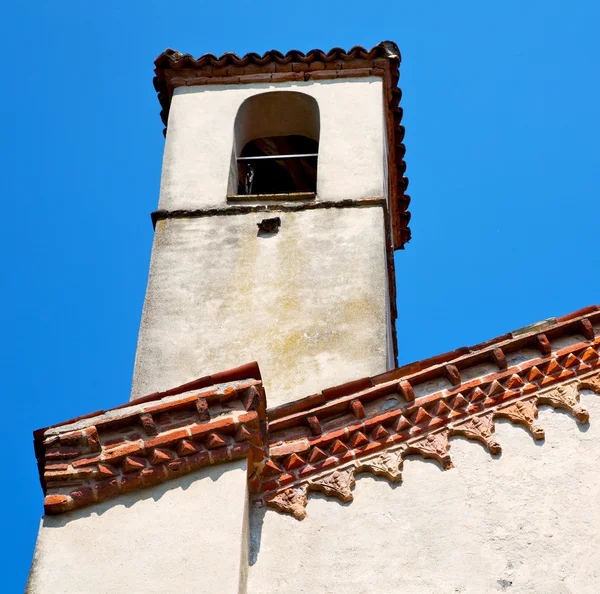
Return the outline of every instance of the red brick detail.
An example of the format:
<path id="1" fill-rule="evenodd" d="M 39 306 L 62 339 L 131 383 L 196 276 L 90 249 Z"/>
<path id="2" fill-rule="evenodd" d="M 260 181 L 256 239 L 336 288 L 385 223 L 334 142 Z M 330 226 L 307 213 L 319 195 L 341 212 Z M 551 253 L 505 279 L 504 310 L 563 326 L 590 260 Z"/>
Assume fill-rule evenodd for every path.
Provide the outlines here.
<path id="1" fill-rule="evenodd" d="M 501 348 L 497 347 L 497 348 L 492 349 L 491 354 L 493 360 L 497 365 L 500 370 L 503 370 L 507 368 L 507 361 L 504 353 Z"/>
<path id="2" fill-rule="evenodd" d="M 275 445 L 270 446 L 270 453 L 271 457 L 279 457 L 288 455 L 292 453 L 299 453 L 304 452 L 310 449 L 308 442 L 303 440 L 304 441 L 297 441 Z"/>
<path id="3" fill-rule="evenodd" d="M 378 424 L 375 428 L 371 433 L 371 438 L 378 441 L 386 438 L 390 436 L 390 432 L 385 429 L 382 424 Z"/>
<path id="4" fill-rule="evenodd" d="M 513 374 L 510 378 L 506 384 L 506 388 L 510 390 L 517 389 L 515 388 L 520 388 L 525 385 L 525 383 L 522 378 L 518 375 L 517 374 Z"/>
<path id="5" fill-rule="evenodd" d="M 128 456 L 130 457 L 126 457 L 122 464 L 123 471 L 127 473 L 128 472 L 132 472 L 138 470 L 140 470 L 145 467 L 146 460 L 143 458 Z"/>
<path id="6" fill-rule="evenodd" d="M 493 380 L 486 390 L 486 395 L 489 397 L 501 394 L 505 391 L 504 387 L 496 380 Z"/>
<path id="7" fill-rule="evenodd" d="M 448 364 L 444 366 L 444 372 L 446 377 L 450 383 L 454 386 L 459 386 L 461 383 L 461 377 L 458 368 L 454 365 Z"/>
<path id="8" fill-rule="evenodd" d="M 392 427 L 395 432 L 401 433 L 410 429 L 412 425 L 404 416 L 400 416 L 395 422 Z"/>
<path id="9" fill-rule="evenodd" d="M 470 393 L 469 397 L 469 401 L 471 404 L 479 402 L 483 400 L 485 400 L 486 396 L 482 389 L 478 387 L 477 387 Z"/>
<path id="10" fill-rule="evenodd" d="M 334 442 L 329 451 L 333 455 L 339 455 L 344 453 L 348 451 L 349 448 L 344 444 L 342 440 L 339 439 Z"/>
<path id="11" fill-rule="evenodd" d="M 364 407 L 360 401 L 360 400 L 356 399 L 351 401 L 350 405 L 353 413 L 357 419 L 363 419 L 365 416 L 365 412 Z"/>
<path id="12" fill-rule="evenodd" d="M 247 422 L 244 416 L 238 417 L 237 420 L 227 416 L 223 416 L 212 420 L 208 423 L 203 423 L 195 425 L 191 425 L 189 430 L 192 438 L 201 439 L 205 437 L 210 433 L 216 431 L 223 431 L 238 427 L 238 423 Z M 251 414 L 251 418 L 255 418 L 252 412 Z"/>
<path id="13" fill-rule="evenodd" d="M 454 410 L 465 408 L 470 403 L 460 393 L 455 396 L 449 399 L 448 402 L 449 406 Z"/>
<path id="14" fill-rule="evenodd" d="M 398 383 L 398 390 L 404 399 L 408 402 L 413 402 L 415 399 L 413 388 L 409 381 L 403 380 Z"/>
<path id="15" fill-rule="evenodd" d="M 215 449 L 208 452 L 212 464 L 217 464 L 222 463 L 231 459 L 230 456 L 230 448 L 226 447 Z"/>
<path id="16" fill-rule="evenodd" d="M 279 73 L 273 73 L 271 76 L 271 82 L 278 82 L 299 81 L 304 81 L 304 73 L 298 72 L 281 72 Z"/>
<path id="17" fill-rule="evenodd" d="M 245 389 L 241 395 L 241 401 L 246 411 L 257 410 L 259 406 L 260 400 L 260 395 L 258 391 L 255 386 L 250 386 L 249 388 Z"/>
<path id="18" fill-rule="evenodd" d="M 153 418 L 150 413 L 144 413 L 140 415 L 140 422 L 147 436 L 156 436 L 158 433 L 158 431 Z"/>
<path id="19" fill-rule="evenodd" d="M 583 353 L 581 356 L 581 360 L 586 363 L 592 363 L 592 364 L 600 359 L 600 356 L 593 347 L 588 347 Z"/>
<path id="20" fill-rule="evenodd" d="M 544 371 L 545 375 L 554 375 L 559 373 L 563 370 L 561 366 L 556 359 L 552 359 L 547 365 Z"/>
<path id="21" fill-rule="evenodd" d="M 411 423 L 414 425 L 418 425 L 422 424 L 427 423 L 432 419 L 431 415 L 423 408 L 417 408 L 417 409 L 410 418 Z"/>
<path id="22" fill-rule="evenodd" d="M 451 410 L 443 400 L 438 400 L 434 406 L 429 410 L 430 414 L 434 417 L 442 417 L 450 415 Z"/>
<path id="23" fill-rule="evenodd" d="M 527 381 L 531 382 L 535 382 L 538 381 L 544 377 L 544 374 L 535 366 L 533 366 L 528 372 L 526 378 L 527 376 Z"/>
<path id="24" fill-rule="evenodd" d="M 70 467 L 69 466 L 68 464 L 46 464 L 45 467 L 46 472 L 57 472 L 66 470 Z"/>
<path id="25" fill-rule="evenodd" d="M 60 513 L 114 497 L 125 492 L 166 481 L 205 466 L 250 456 L 250 440 L 261 445 L 262 439 L 258 432 L 259 423 L 266 425 L 264 395 L 257 370 L 253 365 L 232 370 L 232 375 L 221 374 L 221 382 L 241 381 L 223 391 L 202 389 L 218 383 L 205 378 L 168 392 L 139 399 L 118 412 L 107 415 L 102 411 L 88 417 L 90 425 L 82 430 L 60 432 L 61 425 L 51 428 L 59 433 L 45 437 L 45 429 L 35 433 L 37 450 L 42 452 L 41 460 L 46 494 L 45 505 L 46 513 Z M 239 415 L 240 405 L 231 406 L 236 412 L 221 414 L 215 421 L 210 421 L 210 406 L 222 400 L 238 400 L 242 406 L 257 409 Z M 200 393 L 157 403 L 162 397 L 188 393 L 200 388 Z M 191 438 L 204 440 L 215 449 L 207 451 Z M 68 493 L 64 492 L 65 486 L 73 489 Z M 130 413 L 128 406 L 136 409 Z M 82 424 L 86 420 L 76 419 Z"/>
<path id="26" fill-rule="evenodd" d="M 76 507 L 81 507 L 95 502 L 95 497 L 92 488 L 88 487 L 81 487 L 71 492 L 71 497 L 75 508 Z"/>
<path id="27" fill-rule="evenodd" d="M 321 424 L 317 416 L 313 415 L 307 418 L 307 423 L 313 435 L 318 436 L 322 434 L 322 429 Z"/>
<path id="28" fill-rule="evenodd" d="M 296 454 L 292 453 L 288 458 L 284 464 L 285 469 L 289 471 L 300 468 L 306 465 L 306 462 L 300 457 Z"/>
<path id="29" fill-rule="evenodd" d="M 72 502 L 71 498 L 65 495 L 56 494 L 46 495 L 44 502 L 44 510 L 46 514 L 55 514 L 62 513 L 68 511 L 73 508 Z"/>
<path id="30" fill-rule="evenodd" d="M 566 368 L 576 367 L 580 365 L 580 360 L 571 353 L 565 358 L 565 360 L 561 362 L 561 365 Z"/>
<path id="31" fill-rule="evenodd" d="M 150 461 L 152 465 L 163 464 L 175 458 L 176 454 L 169 450 L 159 448 L 155 448 L 152 453 L 150 457 Z"/>
<path id="32" fill-rule="evenodd" d="M 549 340 L 545 334 L 538 334 L 536 337 L 537 346 L 543 355 L 549 355 L 552 349 Z"/>
<path id="33" fill-rule="evenodd" d="M 313 464 L 319 461 L 327 458 L 327 454 L 323 450 L 316 446 L 315 445 L 312 449 L 308 458 L 308 463 Z"/>
<path id="34" fill-rule="evenodd" d="M 257 438 L 256 433 L 250 430 L 247 426 L 242 424 L 238 428 L 234 437 L 235 442 L 251 441 Z"/>
<path id="35" fill-rule="evenodd" d="M 147 441 L 145 444 L 147 448 L 151 448 L 167 446 L 174 445 L 182 439 L 188 438 L 189 434 L 187 428 L 176 430 L 160 434 L 156 437 Z"/>
<path id="36" fill-rule="evenodd" d="M 206 447 L 209 449 L 216 449 L 224 446 L 228 443 L 222 436 L 217 433 L 210 433 L 206 441 Z"/>
<path id="37" fill-rule="evenodd" d="M 177 447 L 177 454 L 180 456 L 188 456 L 192 454 L 198 453 L 199 449 L 197 445 L 190 441 L 184 439 L 180 441 Z"/>
<path id="38" fill-rule="evenodd" d="M 589 320 L 584 318 L 578 322 L 578 328 L 581 333 L 586 339 L 591 340 L 595 339 L 595 333 L 592 325 Z"/>
<path id="39" fill-rule="evenodd" d="M 98 464 L 98 472 L 101 477 L 105 478 L 109 478 L 114 477 L 118 475 L 118 471 L 113 466 L 106 464 Z"/>
<path id="40" fill-rule="evenodd" d="M 110 498 L 116 497 L 120 493 L 119 481 L 115 478 L 99 482 L 96 486 L 96 492 L 98 501 L 103 501 Z"/>
<path id="41" fill-rule="evenodd" d="M 47 451 L 45 456 L 47 461 L 48 460 L 76 458 L 85 452 L 79 448 L 67 447 L 63 447 L 55 450 L 51 450 Z"/>
<path id="42" fill-rule="evenodd" d="M 210 413 L 207 399 L 200 397 L 196 401 L 196 410 L 200 420 L 201 421 L 205 422 L 210 420 Z"/>
<path id="43" fill-rule="evenodd" d="M 349 444 L 351 448 L 355 449 L 365 445 L 369 443 L 369 439 L 365 434 L 360 431 L 356 431 L 350 439 Z"/>
<path id="44" fill-rule="evenodd" d="M 267 478 L 280 475 L 284 471 L 273 461 L 269 459 L 264 463 L 262 474 L 263 477 Z"/>

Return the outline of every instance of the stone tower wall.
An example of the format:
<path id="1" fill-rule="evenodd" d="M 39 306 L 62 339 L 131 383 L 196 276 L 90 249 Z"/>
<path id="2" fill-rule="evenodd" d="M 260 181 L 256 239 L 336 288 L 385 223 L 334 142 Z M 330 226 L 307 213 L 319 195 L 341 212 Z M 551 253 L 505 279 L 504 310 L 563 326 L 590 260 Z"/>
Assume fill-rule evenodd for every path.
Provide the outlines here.
<path id="1" fill-rule="evenodd" d="M 207 372 L 258 360 L 263 372 L 271 407 L 358 377 L 380 373 L 394 365 L 389 290 L 391 274 L 386 246 L 389 230 L 385 215 L 387 173 L 383 91 L 381 78 L 254 85 L 177 87 L 171 105 L 160 196 L 161 214 L 156 225 L 150 274 L 137 350 L 132 393 L 133 398 L 181 384 Z M 296 90 L 316 98 L 321 116 L 316 200 L 307 202 L 270 202 L 271 212 L 256 212 L 261 205 L 232 203 L 227 197 L 236 115 L 245 98 L 274 90 Z M 280 217 L 281 225 L 276 234 L 260 234 L 257 224 L 269 217 Z"/>

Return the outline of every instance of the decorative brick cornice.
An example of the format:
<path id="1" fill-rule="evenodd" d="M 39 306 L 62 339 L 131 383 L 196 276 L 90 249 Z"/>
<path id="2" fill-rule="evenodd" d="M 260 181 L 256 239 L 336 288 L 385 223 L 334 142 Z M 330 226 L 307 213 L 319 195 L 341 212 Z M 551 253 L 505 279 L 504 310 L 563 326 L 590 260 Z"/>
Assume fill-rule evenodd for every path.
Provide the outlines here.
<path id="1" fill-rule="evenodd" d="M 368 50 L 358 45 L 347 51 L 336 47 L 328 52 L 316 49 L 305 54 L 297 50 L 292 50 L 285 54 L 272 49 L 263 55 L 252 52 L 240 57 L 233 53 L 226 53 L 219 57 L 212 54 L 206 54 L 198 58 L 169 49 L 156 58 L 154 84 L 162 108 L 161 117 L 164 124 L 168 126 L 168 116 L 174 89 L 181 86 L 245 84 L 314 81 L 344 78 L 381 77 L 383 81 L 386 111 L 386 133 L 388 140 L 388 181 L 390 189 L 390 213 L 394 249 L 402 249 L 411 237 L 409 225 L 410 217 L 408 210 L 410 198 L 406 193 L 409 181 L 404 175 L 406 170 L 404 138 L 405 130 L 401 124 L 403 111 L 400 106 L 401 92 L 398 86 L 401 56 L 396 43 L 385 41 Z"/>
<path id="2" fill-rule="evenodd" d="M 269 411 L 269 460 L 250 481 L 256 500 L 301 519 L 306 515 L 305 508 L 309 491 L 318 491 L 350 502 L 356 473 L 370 472 L 399 482 L 403 459 L 409 455 L 418 455 L 435 460 L 445 469 L 452 468 L 449 437 L 461 436 L 481 442 L 493 454 L 500 454 L 501 446 L 494 438 L 494 420 L 504 418 L 528 428 L 534 439 L 544 439 L 543 429 L 536 425 L 538 405 L 546 405 L 566 410 L 581 423 L 587 423 L 589 415 L 579 402 L 579 390 L 585 388 L 600 392 L 600 338 L 595 338 L 594 325 L 600 324 L 600 314 L 595 307 L 576 313 L 584 314 L 545 322 L 469 349 L 465 349 L 371 378 L 355 381 Z"/>
<path id="3" fill-rule="evenodd" d="M 502 450 L 494 435 L 494 423 L 499 417 L 524 426 L 536 440 L 544 439 L 544 429 L 536 424 L 540 404 L 564 410 L 584 425 L 590 416 L 580 403 L 579 391 L 586 388 L 600 394 L 600 310 L 595 306 L 555 320 L 549 320 L 481 344 L 408 365 L 380 375 L 351 382 L 267 411 L 259 369 L 255 363 L 196 381 L 166 392 L 153 394 L 108 411 L 102 411 L 35 432 L 36 451 L 46 497 L 46 513 L 59 513 L 117 496 L 121 493 L 169 480 L 202 467 L 240 458 L 248 458 L 248 482 L 255 504 L 265 504 L 302 520 L 311 490 L 350 502 L 356 474 L 365 471 L 398 482 L 402 479 L 402 461 L 411 454 L 437 461 L 445 469 L 451 469 L 450 439 L 456 435 L 481 442 L 495 456 Z"/>
<path id="4" fill-rule="evenodd" d="M 264 392 L 256 363 L 215 376 L 200 379 L 165 393 L 158 393 L 108 411 L 104 411 L 36 432 L 36 448 L 45 495 L 44 505 L 46 514 L 56 514 L 115 497 L 121 493 L 167 481 L 206 466 L 247 457 L 253 447 L 261 455 L 266 429 Z"/>

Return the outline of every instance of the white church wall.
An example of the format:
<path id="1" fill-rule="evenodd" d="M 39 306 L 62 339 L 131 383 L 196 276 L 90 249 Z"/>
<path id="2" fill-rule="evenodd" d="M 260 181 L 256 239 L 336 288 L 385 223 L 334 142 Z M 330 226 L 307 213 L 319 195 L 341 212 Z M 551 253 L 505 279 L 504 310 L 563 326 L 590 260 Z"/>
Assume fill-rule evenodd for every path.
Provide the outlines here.
<path id="1" fill-rule="evenodd" d="M 247 563 L 244 528 L 247 516 L 246 460 L 205 469 L 143 491 L 136 491 L 107 502 L 56 516 L 45 516 L 42 520 L 26 594 L 113 594 L 119 592 L 163 594 L 169 592 L 214 592 L 233 593 L 244 592 Z"/>
<path id="2" fill-rule="evenodd" d="M 600 474 L 597 469 L 600 458 L 600 397 L 584 392 L 581 403 L 590 410 L 591 425 L 582 428 L 568 415 L 542 407 L 538 424 L 546 430 L 546 441 L 537 444 L 523 428 L 499 420 L 495 434 L 504 452 L 495 460 L 476 442 L 452 438 L 451 452 L 456 468 L 444 472 L 434 463 L 417 458 L 405 462 L 403 484 L 396 486 L 370 475 L 358 475 L 352 503 L 344 504 L 311 493 L 305 519 L 301 521 L 274 511 L 252 510 L 249 593 L 324 593 L 471 594 L 502 592 L 524 594 L 595 594 L 600 591 Z"/>
<path id="3" fill-rule="evenodd" d="M 131 398 L 174 387 L 196 378 L 256 360 L 261 368 L 270 407 L 358 378 L 385 372 L 388 360 L 386 337 L 389 333 L 383 215 L 382 207 L 368 207 L 268 213 L 159 221 L 156 228 L 148 287 L 140 331 Z M 282 222 L 278 233 L 268 237 L 258 236 L 257 222 L 278 215 Z"/>
<path id="4" fill-rule="evenodd" d="M 176 88 L 170 106 L 168 129 L 164 155 L 159 208 L 168 210 L 219 207 L 226 205 L 234 135 L 234 121 L 239 108 L 246 98 L 263 92 L 289 90 L 307 93 L 318 101 L 320 115 L 320 137 L 318 167 L 317 192 L 319 202 L 384 196 L 384 154 L 383 89 L 381 77 L 368 77 L 363 79 L 323 80 L 316 82 L 289 82 L 273 84 L 213 85 Z"/>

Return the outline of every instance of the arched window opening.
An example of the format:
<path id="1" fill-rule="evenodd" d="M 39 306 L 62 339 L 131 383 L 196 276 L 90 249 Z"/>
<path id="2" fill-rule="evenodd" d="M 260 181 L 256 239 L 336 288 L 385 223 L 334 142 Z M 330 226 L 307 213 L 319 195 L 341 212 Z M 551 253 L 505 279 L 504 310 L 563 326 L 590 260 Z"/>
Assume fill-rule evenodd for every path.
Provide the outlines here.
<path id="1" fill-rule="evenodd" d="M 267 137 L 255 139 L 246 144 L 237 160 L 238 166 L 238 194 L 252 195 L 263 194 L 298 193 L 316 192 L 318 145 L 316 141 L 301 135 Z"/>
<path id="2" fill-rule="evenodd" d="M 286 195 L 290 198 L 313 198 L 316 192 L 319 133 L 320 129 L 318 104 L 313 98 L 305 94 L 291 91 L 276 91 L 253 96 L 246 100 L 239 109 L 235 124 L 234 157 L 230 182 L 230 193 L 234 199 L 251 196 L 263 197 Z"/>

